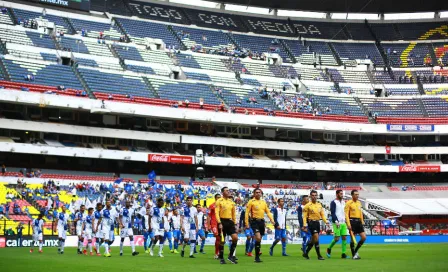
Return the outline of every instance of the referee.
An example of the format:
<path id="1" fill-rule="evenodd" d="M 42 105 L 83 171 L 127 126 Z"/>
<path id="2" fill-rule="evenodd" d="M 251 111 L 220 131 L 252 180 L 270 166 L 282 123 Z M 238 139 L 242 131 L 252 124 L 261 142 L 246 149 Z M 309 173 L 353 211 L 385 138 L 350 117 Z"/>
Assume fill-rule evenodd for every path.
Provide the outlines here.
<path id="1" fill-rule="evenodd" d="M 266 200 L 261 199 L 262 193 L 261 189 L 258 188 L 254 190 L 254 198 L 249 201 L 246 208 L 245 219 L 246 230 L 247 229 L 251 228 L 255 236 L 255 251 L 256 255 L 255 258 L 255 262 L 258 263 L 262 262 L 259 257 L 260 255 L 261 240 L 263 235 L 265 234 L 265 223 L 264 218 L 265 212 L 274 226 L 275 224 L 272 215 L 265 201 Z M 248 220 L 250 216 L 251 220 Z"/>
<path id="2" fill-rule="evenodd" d="M 352 255 L 354 260 L 358 260 L 361 259 L 358 254 L 358 251 L 366 240 L 366 236 L 365 231 L 363 226 L 364 222 L 363 215 L 361 207 L 362 207 L 361 202 L 358 200 L 359 196 L 359 192 L 356 190 L 352 190 L 351 193 L 352 199 L 347 202 L 344 209 L 345 213 L 346 221 L 348 230 L 352 232 L 353 235 L 350 244 Z M 354 245 L 354 236 L 359 234 L 361 238 L 356 247 L 356 249 Z"/>
<path id="3" fill-rule="evenodd" d="M 238 236 L 236 232 L 236 228 L 235 224 L 236 220 L 236 208 L 235 204 L 231 198 L 231 193 L 227 187 L 224 187 L 221 189 L 222 197 L 216 201 L 215 208 L 216 219 L 218 224 L 219 232 L 219 237 L 221 237 L 219 248 L 219 258 L 221 264 L 226 264 L 224 257 L 224 245 L 225 241 L 224 237 L 227 235 L 232 237 L 232 242 L 227 260 L 234 264 L 238 264 L 233 255 L 235 251 L 237 244 L 238 240 Z"/>

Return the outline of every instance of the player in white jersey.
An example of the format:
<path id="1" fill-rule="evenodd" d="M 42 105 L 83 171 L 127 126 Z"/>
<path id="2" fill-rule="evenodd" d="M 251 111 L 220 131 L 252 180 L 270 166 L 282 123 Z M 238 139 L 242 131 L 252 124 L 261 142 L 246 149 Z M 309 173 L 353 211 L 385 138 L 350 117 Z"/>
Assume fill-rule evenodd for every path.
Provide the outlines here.
<path id="1" fill-rule="evenodd" d="M 200 253 L 205 254 L 204 249 L 206 238 L 204 222 L 205 222 L 205 216 L 203 212 L 202 208 L 200 204 L 197 204 L 196 206 L 197 212 L 198 210 L 197 216 L 198 228 L 196 236 L 196 241 L 199 241 L 198 238 L 202 238 L 201 239 Z M 195 248 L 194 252 L 195 254 L 197 253 L 196 248 Z"/>
<path id="2" fill-rule="evenodd" d="M 56 224 L 55 224 L 57 228 L 59 243 L 58 252 L 61 254 L 65 253 L 64 252 L 64 248 L 65 244 L 66 234 L 68 227 L 67 223 L 68 219 L 68 215 L 66 213 L 66 207 L 62 205 L 61 209 L 62 209 L 61 213 L 59 213 L 56 219 Z"/>
<path id="3" fill-rule="evenodd" d="M 134 214 L 134 210 L 131 206 L 130 201 L 126 201 L 125 206 L 126 207 L 121 208 L 119 216 L 120 232 L 121 241 L 120 242 L 120 256 L 124 255 L 123 254 L 123 247 L 124 241 L 126 237 L 129 237 L 130 242 L 132 250 L 132 256 L 136 256 L 140 253 L 135 251 L 135 246 L 132 225 L 133 227 Z"/>
<path id="4" fill-rule="evenodd" d="M 43 214 L 39 214 L 37 219 L 34 219 L 32 224 L 33 232 L 33 242 L 31 245 L 30 253 L 33 253 L 35 244 L 38 243 L 39 243 L 39 253 L 42 253 L 43 239 L 43 226 L 44 222 L 42 218 L 43 218 Z"/>
<path id="5" fill-rule="evenodd" d="M 149 217 L 150 222 L 150 226 L 154 236 L 154 241 L 151 246 L 150 251 L 150 255 L 153 257 L 155 244 L 159 241 L 159 251 L 158 256 L 160 257 L 164 257 L 163 255 L 164 229 L 164 216 L 165 212 L 163 207 L 164 203 L 163 199 L 159 198 L 157 201 L 157 205 L 150 208 Z"/>
<path id="6" fill-rule="evenodd" d="M 274 248 L 275 247 L 277 243 L 281 241 L 282 245 L 282 256 L 288 256 L 286 253 L 286 219 L 287 211 L 284 207 L 284 200 L 285 199 L 282 198 L 278 199 L 278 207 L 275 207 L 271 209 L 273 216 L 275 224 L 274 226 L 275 230 L 275 239 L 273 243 L 270 248 L 270 249 L 269 253 L 272 257 Z"/>
<path id="7" fill-rule="evenodd" d="M 84 241 L 82 233 L 83 231 L 83 225 L 85 214 L 85 205 L 81 205 L 80 208 L 80 210 L 75 213 L 75 218 L 74 222 L 76 231 L 76 235 L 78 236 L 78 254 L 82 254 L 82 250 Z"/>
<path id="8" fill-rule="evenodd" d="M 101 234 L 102 233 L 101 224 L 101 220 L 100 220 L 102 216 L 101 213 L 102 208 L 103 208 L 101 203 L 97 203 L 95 212 L 94 213 L 94 220 L 93 229 L 95 240 L 95 245 L 94 247 L 97 254 L 97 256 L 101 256 L 100 251 Z"/>
<path id="9" fill-rule="evenodd" d="M 165 209 L 164 224 L 164 243 L 167 239 L 168 240 L 169 248 L 171 252 L 173 252 L 172 233 L 172 222 L 171 217 L 172 219 L 172 214 L 170 211 L 170 209 Z"/>
<path id="10" fill-rule="evenodd" d="M 110 201 L 106 201 L 106 208 L 101 211 L 101 217 L 98 224 L 102 223 L 101 224 L 101 237 L 104 241 L 103 244 L 105 248 L 105 251 L 104 256 L 107 257 L 111 257 L 111 255 L 109 251 L 109 243 L 111 239 L 111 233 L 114 229 L 113 214 L 111 205 Z"/>
<path id="11" fill-rule="evenodd" d="M 95 223 L 95 217 L 93 214 L 93 208 L 89 208 L 88 210 L 88 214 L 85 216 L 82 227 L 83 233 L 83 238 L 87 239 L 88 248 L 91 256 L 93 255 L 92 248 L 92 241 L 93 231 L 93 227 Z M 87 255 L 87 251 L 85 250 L 83 251 L 84 255 Z"/>
<path id="12" fill-rule="evenodd" d="M 173 212 L 173 216 L 171 217 L 172 223 L 172 231 L 174 243 L 174 249 L 170 252 L 173 253 L 178 253 L 177 249 L 178 249 L 179 242 L 181 238 L 181 230 L 180 232 L 181 224 L 181 218 L 179 213 L 177 209 L 176 208 Z"/>
<path id="13" fill-rule="evenodd" d="M 184 253 L 186 245 L 190 242 L 190 258 L 195 258 L 193 254 L 194 254 L 194 250 L 196 242 L 196 231 L 198 228 L 197 212 L 196 208 L 192 206 L 192 201 L 193 201 L 192 197 L 187 197 L 186 202 L 188 205 L 181 210 L 182 233 L 184 234 L 184 241 L 181 253 L 181 257 L 184 257 Z"/>

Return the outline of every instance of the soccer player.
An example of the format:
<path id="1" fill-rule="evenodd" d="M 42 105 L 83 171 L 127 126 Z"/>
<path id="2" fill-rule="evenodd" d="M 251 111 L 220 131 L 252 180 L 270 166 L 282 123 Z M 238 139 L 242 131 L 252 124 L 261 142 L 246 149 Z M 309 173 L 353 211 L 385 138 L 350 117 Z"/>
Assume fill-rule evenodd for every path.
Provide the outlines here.
<path id="1" fill-rule="evenodd" d="M 75 224 L 76 234 L 78 237 L 78 251 L 77 249 L 78 254 L 82 254 L 82 251 L 84 240 L 82 233 L 83 231 L 83 225 L 85 214 L 85 205 L 81 205 L 79 211 L 75 213 L 75 218 L 74 222 Z"/>
<path id="2" fill-rule="evenodd" d="M 194 250 L 196 242 L 195 237 L 196 239 L 196 232 L 198 228 L 197 212 L 196 208 L 192 206 L 193 197 L 187 197 L 186 202 L 187 206 L 183 208 L 181 216 L 182 228 L 182 232 L 184 235 L 184 241 L 181 253 L 181 257 L 184 257 L 184 253 L 186 245 L 190 242 L 190 258 L 195 258 L 194 254 Z"/>
<path id="3" fill-rule="evenodd" d="M 312 190 L 310 196 L 311 194 L 311 202 L 305 205 L 303 209 L 303 230 L 305 231 L 309 230 L 312 236 L 311 241 L 309 241 L 307 245 L 306 252 L 302 256 L 307 259 L 309 259 L 308 255 L 313 246 L 314 246 L 319 260 L 325 260 L 320 253 L 319 239 L 320 227 L 320 221 L 321 219 L 328 225 L 324 210 L 320 202 L 317 202 L 317 191 Z"/>
<path id="4" fill-rule="evenodd" d="M 42 218 L 43 218 L 43 214 L 42 213 L 38 215 L 38 218 L 33 220 L 33 226 L 32 224 L 33 230 L 33 242 L 31 246 L 30 253 L 33 253 L 35 244 L 38 243 L 39 243 L 39 253 L 42 253 L 43 239 L 43 226 L 44 222 Z"/>
<path id="5" fill-rule="evenodd" d="M 100 245 L 102 234 L 101 222 L 100 220 L 102 216 L 101 212 L 103 207 L 101 203 L 97 203 L 95 212 L 94 213 L 94 227 L 95 245 L 95 249 L 97 256 L 101 256 L 100 251 Z"/>
<path id="6" fill-rule="evenodd" d="M 167 208 L 166 210 L 165 208 L 164 223 L 164 243 L 167 239 L 168 241 L 170 252 L 173 252 L 173 246 L 172 239 L 173 235 L 172 230 L 172 213 L 169 211 L 171 210 Z"/>
<path id="7" fill-rule="evenodd" d="M 342 238 L 342 253 L 341 258 L 345 259 L 348 258 L 346 254 L 346 250 L 347 242 L 346 240 L 348 233 L 345 216 L 345 202 L 343 199 L 343 190 L 336 190 L 336 199 L 330 203 L 330 208 L 333 226 L 334 237 L 327 249 L 326 254 L 329 259 L 331 256 L 331 250 L 334 245 L 339 241 L 340 237 Z"/>
<path id="8" fill-rule="evenodd" d="M 87 216 L 86 216 L 82 226 L 83 234 L 84 235 L 83 238 L 87 239 L 88 243 L 88 248 L 91 256 L 93 255 L 92 248 L 92 240 L 93 228 L 95 221 L 95 217 L 93 214 L 93 208 L 90 208 L 89 207 Z M 87 255 L 87 251 L 85 250 L 83 251 L 84 255 Z"/>
<path id="9" fill-rule="evenodd" d="M 251 228 L 255 235 L 255 262 L 258 263 L 262 262 L 260 256 L 261 240 L 265 233 L 265 224 L 264 217 L 265 213 L 266 213 L 272 224 L 275 225 L 275 223 L 271 213 L 265 201 L 266 200 L 261 199 L 262 195 L 262 190 L 258 188 L 254 190 L 254 198 L 249 201 L 246 208 L 245 221 L 246 229 Z M 252 219 L 249 221 L 249 217 Z"/>
<path id="10" fill-rule="evenodd" d="M 101 236 L 105 250 L 104 256 L 107 257 L 111 257 L 111 255 L 109 249 L 110 244 L 109 243 L 112 238 L 111 233 L 113 234 L 114 226 L 114 221 L 112 213 L 112 209 L 110 201 L 106 201 L 106 208 L 104 208 L 101 212 L 101 216 L 99 220 L 98 225 L 101 224 Z"/>
<path id="11" fill-rule="evenodd" d="M 165 212 L 163 207 L 164 205 L 164 201 L 162 198 L 158 198 L 156 206 L 150 208 L 149 216 L 149 220 L 151 223 L 151 229 L 153 233 L 155 239 L 150 248 L 150 255 L 153 256 L 154 254 L 154 248 L 158 240 L 159 242 L 159 251 L 158 256 L 160 257 L 164 257 L 163 254 L 164 231 L 164 218 Z"/>
<path id="12" fill-rule="evenodd" d="M 218 230 L 218 225 L 216 219 L 216 212 L 215 210 L 216 206 L 216 202 L 221 198 L 221 194 L 215 194 L 214 198 L 215 202 L 209 206 L 209 212 L 207 218 L 207 223 L 208 231 L 213 233 L 213 234 L 215 238 L 215 259 L 219 259 L 220 241 L 220 236 Z"/>
<path id="13" fill-rule="evenodd" d="M 245 229 L 246 240 L 245 255 L 252 257 L 252 251 L 254 247 L 254 234 L 252 230 L 253 229 L 248 228 L 250 229 Z M 240 221 L 239 225 L 241 229 L 243 229 L 245 225 L 244 223 L 246 210 L 245 205 L 242 208 L 241 214 L 240 217 Z"/>
<path id="14" fill-rule="evenodd" d="M 358 234 L 359 234 L 361 238 L 357 245 L 355 249 L 354 242 L 353 238 L 350 243 L 350 246 L 353 258 L 355 260 L 361 259 L 358 254 L 359 250 L 364 243 L 366 239 L 366 235 L 363 227 L 364 223 L 363 215 L 361 207 L 362 207 L 361 202 L 358 200 L 359 196 L 359 192 L 356 190 L 352 190 L 351 193 L 352 199 L 347 202 L 345 206 L 345 216 L 348 229 L 350 231 L 353 233 L 353 237 Z"/>
<path id="15" fill-rule="evenodd" d="M 205 245 L 206 237 L 204 229 L 205 229 L 204 222 L 205 221 L 204 218 L 205 216 L 203 212 L 202 208 L 200 204 L 198 204 L 197 203 L 196 208 L 198 212 L 197 217 L 198 226 L 198 230 L 196 236 L 196 241 L 199 241 L 198 237 L 199 238 L 200 236 L 201 240 L 200 253 L 205 254 L 204 250 L 203 250 Z M 194 252 L 195 253 L 197 253 L 196 248 Z"/>
<path id="16" fill-rule="evenodd" d="M 149 215 L 149 209 L 145 208 L 147 207 L 143 207 L 140 209 L 140 213 L 142 216 L 142 223 L 144 242 L 144 249 L 145 253 L 149 253 L 148 246 L 149 240 L 151 239 L 150 236 L 150 225 L 149 218 L 148 213 Z"/>
<path id="17" fill-rule="evenodd" d="M 177 209 L 174 209 L 173 214 L 172 218 L 171 216 L 173 231 L 172 230 L 173 235 L 174 245 L 174 249 L 170 252 L 173 253 L 178 253 L 177 249 L 178 249 L 180 238 L 181 240 L 181 230 L 180 232 L 181 224 L 181 218 L 179 213 Z"/>
<path id="18" fill-rule="evenodd" d="M 273 255 L 273 251 L 276 244 L 281 241 L 282 245 L 282 256 L 288 256 L 286 253 L 286 217 L 287 211 L 284 207 L 284 200 L 285 199 L 281 198 L 277 200 L 278 204 L 278 207 L 271 210 L 274 219 L 275 225 L 274 223 L 275 231 L 275 240 L 270 248 L 269 254 L 272 256 Z"/>
<path id="19" fill-rule="evenodd" d="M 223 256 L 224 254 L 224 245 L 225 241 L 224 239 L 226 235 L 231 236 L 232 242 L 229 254 L 227 260 L 234 264 L 238 264 L 234 256 L 234 252 L 236 248 L 238 240 L 238 236 L 236 232 L 236 228 L 235 224 L 236 220 L 236 209 L 235 204 L 231 198 L 231 193 L 228 187 L 222 187 L 221 192 L 223 197 L 218 199 L 215 206 L 215 213 L 219 231 L 220 241 L 220 248 L 219 257 L 221 265 L 226 263 Z"/>
<path id="20" fill-rule="evenodd" d="M 66 213 L 66 208 L 65 206 L 61 206 L 61 213 L 58 214 L 55 225 L 57 226 L 57 228 L 59 243 L 58 252 L 61 254 L 65 253 L 64 252 L 64 248 L 65 244 L 66 234 L 68 228 L 67 223 L 68 219 L 68 215 Z"/>
<path id="21" fill-rule="evenodd" d="M 309 196 L 307 195 L 303 195 L 302 198 L 302 204 L 298 206 L 297 210 L 298 214 L 298 218 L 299 224 L 301 230 L 302 244 L 302 250 L 303 254 L 306 253 L 306 249 L 307 245 L 311 238 L 311 235 L 309 231 L 304 231 L 303 228 L 303 209 L 305 206 L 305 205 L 309 203 Z"/>
<path id="22" fill-rule="evenodd" d="M 130 242 L 132 251 L 132 256 L 135 256 L 139 254 L 139 252 L 135 251 L 135 246 L 133 232 L 133 228 L 132 230 L 133 225 L 134 217 L 133 219 L 134 214 L 134 210 L 131 206 L 130 200 L 125 202 L 125 207 L 123 207 L 120 211 L 119 215 L 120 235 L 121 240 L 120 243 L 120 256 L 123 256 L 123 247 L 124 241 L 126 237 L 129 237 Z"/>

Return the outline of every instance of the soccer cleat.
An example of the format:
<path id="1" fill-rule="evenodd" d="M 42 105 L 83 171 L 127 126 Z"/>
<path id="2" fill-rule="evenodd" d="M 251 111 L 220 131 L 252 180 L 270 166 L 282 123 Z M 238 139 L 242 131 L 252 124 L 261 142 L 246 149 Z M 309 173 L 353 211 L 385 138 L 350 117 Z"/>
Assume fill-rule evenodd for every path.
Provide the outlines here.
<path id="1" fill-rule="evenodd" d="M 269 250 L 269 255 L 272 256 L 273 256 L 273 249 L 271 246 Z"/>
<path id="2" fill-rule="evenodd" d="M 149 250 L 145 250 L 145 253 L 148 254 L 149 254 Z"/>
<path id="3" fill-rule="evenodd" d="M 181 252 L 181 257 L 184 257 L 184 253 L 185 253 L 183 249 Z"/>
<path id="4" fill-rule="evenodd" d="M 92 252 L 90 252 L 90 256 L 94 256 L 94 253 Z"/>
<path id="5" fill-rule="evenodd" d="M 111 257 L 111 254 L 109 253 L 105 254 L 104 253 L 104 257 Z"/>
<path id="6" fill-rule="evenodd" d="M 161 258 L 165 258 L 164 257 L 162 253 L 160 253 L 157 255 Z"/>
<path id="7" fill-rule="evenodd" d="M 132 256 L 136 256 L 139 255 L 139 252 L 134 251 L 132 254 Z M 159 255 L 160 255 L 160 254 L 159 253 Z"/>
<path id="8" fill-rule="evenodd" d="M 87 250 L 83 250 L 83 254 L 86 255 L 87 255 Z"/>
<path id="9" fill-rule="evenodd" d="M 239 259 L 235 256 L 233 256 L 234 260 L 238 260 Z"/>
<path id="10" fill-rule="evenodd" d="M 195 250 L 194 249 L 194 254 L 198 254 L 199 253 Z"/>
<path id="11" fill-rule="evenodd" d="M 226 263 L 224 259 L 220 259 L 220 264 L 226 264 Z"/>
<path id="12" fill-rule="evenodd" d="M 285 256 L 290 256 L 288 254 L 284 253 L 281 255 L 287 257 Z"/>
<path id="13" fill-rule="evenodd" d="M 39 253 L 43 253 L 43 250 L 39 250 Z"/>
<path id="14" fill-rule="evenodd" d="M 123 256 L 123 252 L 120 252 L 120 256 Z"/>
<path id="15" fill-rule="evenodd" d="M 60 251 L 60 254 L 64 254 L 64 251 Z"/>
<path id="16" fill-rule="evenodd" d="M 199 252 L 202 254 L 206 254 L 202 248 Z"/>
<path id="17" fill-rule="evenodd" d="M 357 253 L 353 256 L 354 261 L 355 260 L 357 260 L 361 259 Z"/>
<path id="18" fill-rule="evenodd" d="M 214 255 L 214 259 L 219 259 L 219 256 L 218 255 Z"/>
<path id="19" fill-rule="evenodd" d="M 318 256 L 318 260 L 325 260 L 322 256 Z"/>
<path id="20" fill-rule="evenodd" d="M 175 249 L 174 252 L 176 254 L 180 253 Z"/>
<path id="21" fill-rule="evenodd" d="M 326 252 L 326 256 L 329 258 L 331 258 L 331 249 L 327 248 Z"/>
<path id="22" fill-rule="evenodd" d="M 259 258 L 255 258 L 254 262 L 256 263 L 260 263 L 263 261 Z"/>
<path id="23" fill-rule="evenodd" d="M 263 255 L 262 254 L 262 252 L 260 250 L 259 256 Z"/>
<path id="24" fill-rule="evenodd" d="M 150 256 L 154 256 L 154 253 L 152 249 L 150 251 Z"/>
<path id="25" fill-rule="evenodd" d="M 250 253 L 247 253 L 248 258 L 249 257 L 253 257 L 253 256 L 252 252 L 248 252 Z"/>
<path id="26" fill-rule="evenodd" d="M 170 250 L 171 253 L 174 253 L 174 250 Z"/>
<path id="27" fill-rule="evenodd" d="M 34 250 L 32 249 L 31 248 L 29 252 L 32 253 L 33 253 Z"/>
<path id="28" fill-rule="evenodd" d="M 349 255 L 348 257 L 345 253 L 341 255 L 341 258 L 344 259 L 350 259 Z"/>
<path id="29" fill-rule="evenodd" d="M 310 259 L 308 255 L 308 254 L 305 253 L 301 256 L 308 260 Z"/>
<path id="30" fill-rule="evenodd" d="M 190 255 L 189 258 L 197 258 L 193 255 Z"/>
<path id="31" fill-rule="evenodd" d="M 62 249 L 58 248 L 58 252 L 62 251 L 60 250 Z"/>
<path id="32" fill-rule="evenodd" d="M 233 256 L 229 256 L 227 259 L 230 263 L 235 264 L 237 264 L 238 263 Z"/>
<path id="33" fill-rule="evenodd" d="M 95 254 L 98 256 L 101 256 L 101 254 L 99 253 Z"/>

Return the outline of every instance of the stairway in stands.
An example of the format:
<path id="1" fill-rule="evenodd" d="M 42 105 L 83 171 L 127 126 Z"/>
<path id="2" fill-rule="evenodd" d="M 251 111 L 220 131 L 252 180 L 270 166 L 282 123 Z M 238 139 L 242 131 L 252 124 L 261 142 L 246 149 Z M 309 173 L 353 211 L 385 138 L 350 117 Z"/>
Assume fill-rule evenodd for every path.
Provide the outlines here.
<path id="1" fill-rule="evenodd" d="M 283 47 L 283 48 L 291 60 L 291 62 L 296 63 L 297 63 L 297 60 L 294 55 L 293 55 L 291 50 L 287 44 L 281 39 L 280 38 L 280 42 Z"/>

